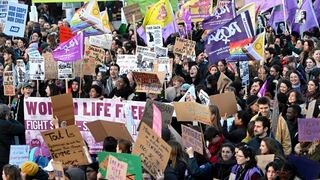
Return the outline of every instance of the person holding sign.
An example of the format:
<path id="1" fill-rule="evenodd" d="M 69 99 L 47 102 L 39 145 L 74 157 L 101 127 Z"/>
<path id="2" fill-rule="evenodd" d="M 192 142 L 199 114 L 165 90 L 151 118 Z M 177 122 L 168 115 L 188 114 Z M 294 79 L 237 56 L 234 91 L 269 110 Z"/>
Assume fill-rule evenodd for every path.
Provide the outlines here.
<path id="1" fill-rule="evenodd" d="M 2 173 L 2 167 L 7 164 L 9 163 L 10 145 L 12 145 L 13 140 L 14 136 L 20 136 L 24 134 L 25 133 L 25 129 L 23 125 L 19 122 L 12 119 L 11 117 L 11 113 L 9 107 L 5 104 L 0 104 L 0 154 L 0 170 Z"/>

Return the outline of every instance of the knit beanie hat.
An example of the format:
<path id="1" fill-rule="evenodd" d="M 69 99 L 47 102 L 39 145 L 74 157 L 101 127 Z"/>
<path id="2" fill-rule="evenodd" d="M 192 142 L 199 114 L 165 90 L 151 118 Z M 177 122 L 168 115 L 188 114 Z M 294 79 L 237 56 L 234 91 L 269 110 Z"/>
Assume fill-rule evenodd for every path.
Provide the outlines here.
<path id="1" fill-rule="evenodd" d="M 39 167 L 36 163 L 28 161 L 29 162 L 24 162 L 21 167 L 21 172 L 25 173 L 29 176 L 33 176 L 37 174 L 36 173 L 39 171 Z"/>

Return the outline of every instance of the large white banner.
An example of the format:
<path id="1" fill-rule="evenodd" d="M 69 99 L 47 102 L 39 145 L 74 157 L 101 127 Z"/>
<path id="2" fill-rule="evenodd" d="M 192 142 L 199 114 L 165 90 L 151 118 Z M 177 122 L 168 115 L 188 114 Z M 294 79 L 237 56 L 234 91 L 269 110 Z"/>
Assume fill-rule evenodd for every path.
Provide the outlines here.
<path id="1" fill-rule="evenodd" d="M 96 143 L 85 123 L 97 120 L 104 120 L 125 123 L 134 140 L 137 138 L 137 128 L 142 118 L 145 105 L 145 102 L 129 101 L 119 101 L 112 99 L 103 99 L 105 100 L 83 98 L 83 99 L 74 98 L 74 110 L 76 123 L 78 126 L 84 139 L 88 144 L 90 148 L 90 152 L 94 153 L 102 149 L 102 143 Z M 40 132 L 46 130 L 53 129 L 53 124 L 51 123 L 52 113 L 52 107 L 50 98 L 29 97 L 24 100 L 24 110 L 26 134 L 26 143 L 30 145 L 30 149 L 37 146 L 42 148 L 45 155 L 50 155 L 41 136 Z"/>

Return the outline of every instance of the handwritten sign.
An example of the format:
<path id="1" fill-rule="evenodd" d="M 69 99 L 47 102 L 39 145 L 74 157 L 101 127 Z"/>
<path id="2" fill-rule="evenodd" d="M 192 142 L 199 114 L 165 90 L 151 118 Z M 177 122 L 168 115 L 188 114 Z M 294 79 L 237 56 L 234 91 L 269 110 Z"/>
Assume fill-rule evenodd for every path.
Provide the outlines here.
<path id="1" fill-rule="evenodd" d="M 144 123 L 142 123 L 137 140 L 133 149 L 132 153 L 140 156 L 141 158 L 143 167 L 155 178 L 156 178 L 158 172 L 164 172 L 165 169 L 171 153 L 171 147 L 149 127 Z"/>
<path id="2" fill-rule="evenodd" d="M 82 65 L 82 71 L 83 75 L 91 75 L 95 74 L 96 63 L 96 59 L 89 58 L 85 58 Z"/>
<path id="3" fill-rule="evenodd" d="M 188 56 L 191 56 L 195 54 L 195 48 L 196 42 L 190 40 L 177 37 L 175 41 L 175 43 L 173 51 L 174 53 Z"/>
<path id="4" fill-rule="evenodd" d="M 105 34 L 101 35 L 91 36 L 89 38 L 89 44 L 92 45 L 105 49 L 111 49 L 112 39 L 112 35 L 110 34 Z"/>
<path id="5" fill-rule="evenodd" d="M 176 114 L 177 120 L 180 121 L 197 121 L 208 125 L 212 125 L 211 117 L 211 113 L 209 108 L 207 105 L 203 105 L 195 102 L 173 102 Z"/>
<path id="6" fill-rule="evenodd" d="M 72 165 L 85 165 L 90 163 L 91 159 L 90 159 L 87 147 L 84 142 L 79 129 L 77 125 L 72 125 L 65 128 L 61 128 L 40 132 L 50 152 L 52 158 L 56 161 L 61 161 L 63 165 L 67 166 Z"/>
<path id="7" fill-rule="evenodd" d="M 274 159 L 275 155 L 273 154 L 270 154 L 266 155 L 256 155 L 257 162 L 257 166 L 262 170 L 263 170 L 264 173 L 265 171 L 265 167 L 266 169 L 267 164 L 273 161 L 274 161 Z"/>
<path id="8" fill-rule="evenodd" d="M 108 170 L 106 175 L 106 179 L 111 180 L 126 180 L 126 175 L 128 164 L 124 162 L 120 161 L 116 158 L 111 155 L 109 155 L 108 162 Z"/>
<path id="9" fill-rule="evenodd" d="M 8 2 L 8 8 L 7 17 L 4 30 L 4 33 L 9 36 L 22 37 L 23 39 L 25 31 L 26 21 L 28 10 L 28 5 L 21 4 L 12 2 Z"/>
<path id="10" fill-rule="evenodd" d="M 312 142 L 316 140 L 320 140 L 320 120 L 319 118 L 315 118 L 301 119 L 299 117 L 298 122 L 298 138 L 300 142 Z"/>
<path id="11" fill-rule="evenodd" d="M 140 157 L 136 155 L 124 153 L 120 153 L 104 152 L 98 152 L 99 170 L 103 177 L 107 177 L 106 176 L 108 169 L 108 159 L 109 155 L 110 155 L 116 158 L 121 161 L 125 162 L 128 164 L 127 173 L 126 171 L 128 179 L 142 179 L 142 165 Z"/>
<path id="12" fill-rule="evenodd" d="M 30 67 L 29 71 L 30 79 L 33 80 L 44 80 L 45 76 L 45 69 L 44 60 L 42 56 L 38 57 L 31 57 L 30 55 L 29 59 L 29 63 Z"/>
<path id="13" fill-rule="evenodd" d="M 133 75 L 137 85 L 136 88 L 136 92 L 140 92 L 151 93 L 160 94 L 162 89 L 162 86 L 158 77 L 157 74 L 153 73 L 139 72 L 133 72 Z"/>
<path id="14" fill-rule="evenodd" d="M 90 58 L 97 60 L 95 61 L 103 62 L 105 58 L 105 50 L 101 48 L 89 45 L 90 46 L 86 45 L 85 48 L 86 48 L 85 51 L 85 58 L 91 59 Z"/>
<path id="15" fill-rule="evenodd" d="M 197 152 L 201 154 L 203 154 L 203 150 L 202 133 L 195 130 L 191 128 L 184 125 L 181 125 L 182 135 L 182 145 L 186 148 L 191 147 L 193 148 L 195 152 Z"/>
<path id="16" fill-rule="evenodd" d="M 123 8 L 127 22 L 133 24 L 133 20 L 132 16 L 134 13 L 135 17 L 135 20 L 136 22 L 143 18 L 143 15 L 141 13 L 139 4 L 131 4 L 133 5 L 126 6 Z"/>
<path id="17" fill-rule="evenodd" d="M 4 93 L 5 96 L 13 96 L 15 95 L 15 91 L 14 80 L 13 71 L 4 71 L 3 75 L 3 79 Z"/>
<path id="18" fill-rule="evenodd" d="M 153 122 L 153 105 L 156 105 L 159 109 L 161 113 L 162 121 L 163 122 L 162 127 L 166 127 L 166 124 L 170 124 L 172 119 L 172 116 L 174 111 L 174 107 L 171 105 L 155 101 L 148 99 L 146 103 L 142 118 L 142 120 L 141 121 L 145 123 L 147 125 L 152 128 Z"/>
<path id="19" fill-rule="evenodd" d="M 25 162 L 29 160 L 29 156 L 30 146 L 28 145 L 11 145 L 10 147 L 9 164 L 18 166 L 19 168 Z"/>

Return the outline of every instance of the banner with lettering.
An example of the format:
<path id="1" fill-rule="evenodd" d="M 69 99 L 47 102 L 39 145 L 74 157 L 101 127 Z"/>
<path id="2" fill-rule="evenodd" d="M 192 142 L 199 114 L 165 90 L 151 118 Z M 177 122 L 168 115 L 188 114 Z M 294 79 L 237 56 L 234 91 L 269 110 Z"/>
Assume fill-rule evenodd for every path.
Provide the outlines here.
<path id="1" fill-rule="evenodd" d="M 225 6 L 218 7 L 214 10 L 213 15 L 209 17 L 204 19 L 202 23 L 203 29 L 206 29 L 215 30 L 219 28 L 234 18 L 235 18 L 236 14 L 235 9 L 235 4 L 233 0 L 231 2 L 224 5 Z"/>
<path id="2" fill-rule="evenodd" d="M 127 119 L 125 116 L 126 111 L 130 111 L 134 122 L 131 127 L 127 127 L 132 134 L 133 139 L 136 139 L 137 133 L 137 128 L 142 118 L 143 113 L 145 105 L 145 102 L 127 101 L 117 101 L 110 99 L 99 100 L 82 98 L 83 99 L 74 98 L 74 110 L 76 123 L 78 126 L 83 137 L 89 145 L 91 153 L 96 153 L 102 149 L 102 143 L 96 143 L 87 126 L 86 125 L 87 122 L 91 122 L 99 119 L 102 120 L 113 121 L 117 122 L 126 123 Z M 26 131 L 26 141 L 28 145 L 32 148 L 36 146 L 41 147 L 45 155 L 48 155 L 48 152 L 40 133 L 42 131 L 53 129 L 53 124 L 51 123 L 52 113 L 52 104 L 50 98 L 29 97 L 25 99 L 24 104 L 25 125 Z M 130 108 L 125 108 L 127 106 Z"/>
<path id="3" fill-rule="evenodd" d="M 252 37 L 254 32 L 253 29 L 252 24 L 249 13 L 248 11 L 245 12 L 238 15 L 238 16 L 221 27 L 218 30 L 210 32 L 206 40 L 206 50 L 209 56 L 209 59 L 211 63 L 215 63 L 220 60 L 223 59 L 228 58 L 230 55 L 230 42 L 233 42 Z"/>
<path id="4" fill-rule="evenodd" d="M 26 21 L 28 10 L 28 5 L 21 4 L 12 2 L 8 2 L 8 7 L 7 18 L 5 24 L 4 33 L 9 36 L 22 37 L 23 39 L 25 31 Z"/>
<path id="5" fill-rule="evenodd" d="M 65 42 L 59 45 L 53 52 L 54 59 L 57 61 L 61 61 L 65 62 L 76 61 L 82 59 L 83 51 L 84 45 L 83 47 L 84 41 L 84 37 L 83 33 L 81 33 L 76 36 Z"/>

